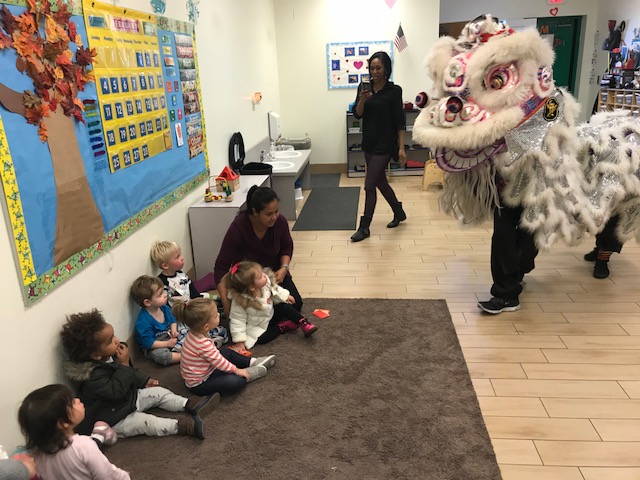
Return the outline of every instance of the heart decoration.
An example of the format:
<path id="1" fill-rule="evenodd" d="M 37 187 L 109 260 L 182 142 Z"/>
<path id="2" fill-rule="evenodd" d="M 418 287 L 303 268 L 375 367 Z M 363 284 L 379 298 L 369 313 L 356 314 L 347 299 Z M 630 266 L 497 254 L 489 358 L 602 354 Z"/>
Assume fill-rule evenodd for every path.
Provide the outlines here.
<path id="1" fill-rule="evenodd" d="M 385 0 L 385 2 L 389 8 L 393 8 L 396 2 L 396 0 Z"/>
<path id="2" fill-rule="evenodd" d="M 365 64 L 361 61 L 355 61 L 353 64 L 356 69 L 360 69 Z"/>
<path id="3" fill-rule="evenodd" d="M 549 11 L 551 15 L 555 17 L 558 13 L 559 11 L 560 10 L 556 7 L 552 9 L 549 10 L 551 11 Z"/>

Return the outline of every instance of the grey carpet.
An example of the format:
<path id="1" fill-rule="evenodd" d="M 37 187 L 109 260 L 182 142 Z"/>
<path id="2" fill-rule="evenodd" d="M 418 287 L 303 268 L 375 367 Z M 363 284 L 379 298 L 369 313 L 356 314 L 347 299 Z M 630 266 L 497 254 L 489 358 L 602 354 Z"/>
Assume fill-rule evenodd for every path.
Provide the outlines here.
<path id="1" fill-rule="evenodd" d="M 136 480 L 157 479 L 282 480 L 359 479 L 376 480 L 406 479 L 435 480 L 499 480 L 500 474 L 455 331 L 445 302 L 441 300 L 307 299 L 302 310 L 320 327 L 315 335 L 306 340 L 299 331 L 281 336 L 269 344 L 253 348 L 254 355 L 277 354 L 277 362 L 266 377 L 250 384 L 239 394 L 223 398 L 219 408 L 205 419 L 206 440 L 177 437 L 123 439 L 105 451 L 111 461 L 130 472 Z M 176 393 L 186 394 L 177 365 L 162 368 L 142 359 L 137 363 Z M 331 316 L 320 321 L 309 314 L 316 308 L 331 309 Z"/>
<path id="2" fill-rule="evenodd" d="M 335 230 L 355 230 L 356 225 L 360 192 L 360 187 L 320 187 L 312 190 L 307 199 L 293 228 L 294 231 Z"/>
<path id="3" fill-rule="evenodd" d="M 338 187 L 339 185 L 341 174 L 339 173 L 333 173 L 329 174 L 311 174 L 311 188 L 332 187 Z"/>

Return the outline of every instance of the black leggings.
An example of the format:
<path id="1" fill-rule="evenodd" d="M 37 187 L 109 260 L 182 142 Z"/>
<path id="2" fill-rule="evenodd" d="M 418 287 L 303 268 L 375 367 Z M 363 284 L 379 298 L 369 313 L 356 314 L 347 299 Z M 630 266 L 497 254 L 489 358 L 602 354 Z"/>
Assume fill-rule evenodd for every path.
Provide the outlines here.
<path id="1" fill-rule="evenodd" d="M 385 199 L 393 209 L 399 203 L 395 194 L 386 177 L 386 170 L 387 166 L 391 160 L 391 154 L 371 154 L 365 152 L 365 158 L 367 169 L 365 180 L 365 203 L 364 216 L 370 218 L 374 217 L 373 216 L 377 200 L 376 186 Z"/>
<path id="2" fill-rule="evenodd" d="M 303 302 L 301 296 L 294 283 L 290 274 L 287 274 L 280 285 L 282 288 L 287 289 L 294 298 L 294 302 L 293 306 L 297 311 L 301 311 L 302 306 Z"/>
<path id="3" fill-rule="evenodd" d="M 290 320 L 297 324 L 300 319 L 304 318 L 302 314 L 293 306 L 286 303 L 281 303 L 274 305 L 274 314 L 270 321 L 266 331 L 257 339 L 257 344 L 264 344 L 273 340 L 282 333 L 278 327 L 278 323 L 283 320 Z"/>

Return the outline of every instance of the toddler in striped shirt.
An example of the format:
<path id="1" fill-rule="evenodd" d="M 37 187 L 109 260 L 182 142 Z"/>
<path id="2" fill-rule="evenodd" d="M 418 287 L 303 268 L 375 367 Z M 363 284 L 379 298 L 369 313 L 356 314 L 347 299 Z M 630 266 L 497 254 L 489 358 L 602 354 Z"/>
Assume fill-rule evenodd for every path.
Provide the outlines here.
<path id="1" fill-rule="evenodd" d="M 189 329 L 183 345 L 180 361 L 180 369 L 181 375 L 190 391 L 197 395 L 209 395 L 214 393 L 227 394 L 234 393 L 242 389 L 249 382 L 265 376 L 268 368 L 272 367 L 275 363 L 275 355 L 252 358 L 246 357 L 228 348 L 218 349 L 208 334 L 210 330 L 218 326 L 220 318 L 216 303 L 212 299 L 202 298 L 198 298 L 185 302 L 175 301 L 172 311 L 177 320 L 187 325 Z"/>

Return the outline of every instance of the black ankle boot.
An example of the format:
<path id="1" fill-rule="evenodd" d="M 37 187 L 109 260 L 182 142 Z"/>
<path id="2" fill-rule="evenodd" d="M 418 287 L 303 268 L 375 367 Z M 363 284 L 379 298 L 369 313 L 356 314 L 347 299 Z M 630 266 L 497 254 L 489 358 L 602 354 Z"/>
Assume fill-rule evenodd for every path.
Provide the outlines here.
<path id="1" fill-rule="evenodd" d="M 610 272 L 608 266 L 608 261 L 604 260 L 600 260 L 596 259 L 593 273 L 593 277 L 599 279 L 604 279 L 608 277 Z"/>
<path id="2" fill-rule="evenodd" d="M 362 216 L 360 221 L 360 225 L 357 231 L 351 237 L 351 242 L 358 242 L 364 240 L 370 236 L 370 232 L 369 227 L 371 222 L 371 218 L 369 217 Z"/>
<path id="3" fill-rule="evenodd" d="M 406 220 L 407 216 L 402 207 L 402 203 L 400 202 L 399 201 L 397 206 L 393 208 L 394 216 L 393 220 L 389 223 L 387 224 L 387 228 L 394 228 L 398 226 L 402 221 Z"/>

